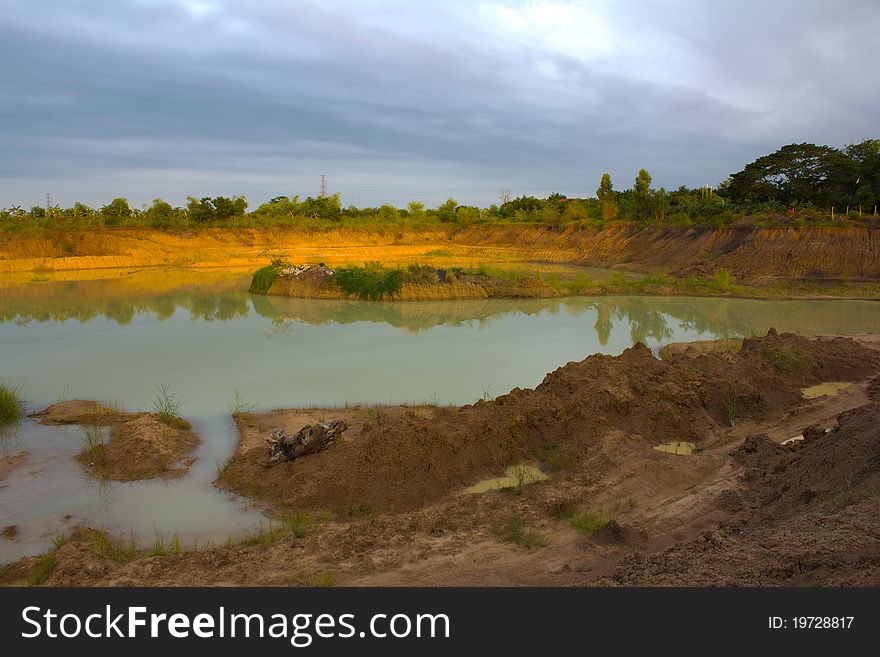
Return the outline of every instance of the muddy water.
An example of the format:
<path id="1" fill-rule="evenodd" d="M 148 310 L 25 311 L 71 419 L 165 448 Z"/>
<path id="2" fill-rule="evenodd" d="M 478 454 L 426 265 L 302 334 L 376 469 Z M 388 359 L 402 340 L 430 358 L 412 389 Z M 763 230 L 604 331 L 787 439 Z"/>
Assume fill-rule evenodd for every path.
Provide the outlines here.
<path id="1" fill-rule="evenodd" d="M 15 542 L 0 538 L 0 562 L 45 550 L 54 534 L 81 523 L 134 533 L 144 542 L 177 533 L 183 542 L 221 540 L 258 525 L 262 517 L 241 500 L 218 492 L 211 485 L 217 466 L 231 454 L 236 436 L 227 409 L 236 395 L 261 407 L 402 402 L 462 403 L 538 384 L 548 371 L 596 352 L 616 354 L 639 340 L 654 348 L 668 342 L 755 335 L 772 327 L 804 333 L 875 332 L 880 326 L 880 303 L 848 301 L 761 301 L 690 298 L 610 297 L 551 300 L 491 300 L 384 304 L 252 297 L 245 292 L 248 277 L 190 272 L 148 272 L 121 279 L 0 286 L 0 379 L 21 387 L 32 411 L 64 398 L 96 399 L 132 410 L 149 410 L 156 384 L 165 383 L 185 401 L 182 411 L 204 438 L 195 466 L 185 479 L 102 485 L 88 479 L 72 459 L 82 437 L 77 427 L 43 427 L 28 420 L 0 441 L 6 455 L 28 450 L 29 456 L 0 482 L 0 528 L 15 524 L 20 532 Z"/>

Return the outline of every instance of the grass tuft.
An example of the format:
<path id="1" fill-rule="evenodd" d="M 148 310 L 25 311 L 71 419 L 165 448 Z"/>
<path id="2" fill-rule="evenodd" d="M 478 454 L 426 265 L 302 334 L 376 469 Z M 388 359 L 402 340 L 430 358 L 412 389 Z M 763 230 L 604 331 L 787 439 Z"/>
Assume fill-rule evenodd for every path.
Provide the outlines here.
<path id="1" fill-rule="evenodd" d="M 0 381 L 0 425 L 12 424 L 19 421 L 24 416 L 24 403 L 20 393 L 20 389 Z"/>
<path id="2" fill-rule="evenodd" d="M 169 384 L 162 383 L 156 386 L 157 393 L 153 399 L 152 403 L 154 410 L 165 422 L 179 417 L 179 412 L 184 402 L 179 399 L 176 393 L 171 392 Z"/>
<path id="3" fill-rule="evenodd" d="M 585 534 L 590 535 L 598 531 L 607 524 L 608 520 L 588 510 L 584 510 L 577 514 L 569 520 L 571 526 L 579 532 Z"/>
<path id="4" fill-rule="evenodd" d="M 527 529 L 523 518 L 519 513 L 514 513 L 502 524 L 493 527 L 493 531 L 502 541 L 515 544 L 528 549 L 545 545 L 547 544 L 540 535 L 534 531 Z"/>
<path id="5" fill-rule="evenodd" d="M 54 555 L 50 552 L 41 557 L 32 569 L 28 576 L 28 584 L 31 586 L 38 586 L 42 584 L 49 578 L 53 571 L 55 566 Z"/>

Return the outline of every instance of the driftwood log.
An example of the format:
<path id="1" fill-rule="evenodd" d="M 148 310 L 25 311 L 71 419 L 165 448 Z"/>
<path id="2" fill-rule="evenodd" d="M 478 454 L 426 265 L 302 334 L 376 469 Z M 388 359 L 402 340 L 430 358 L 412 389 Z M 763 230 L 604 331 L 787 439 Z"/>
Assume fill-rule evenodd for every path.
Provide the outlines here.
<path id="1" fill-rule="evenodd" d="M 319 452 L 326 448 L 340 435 L 347 429 L 347 424 L 344 420 L 339 419 L 324 423 L 309 424 L 293 434 L 288 434 L 281 428 L 274 429 L 266 439 L 269 448 L 268 467 L 285 461 L 292 461 L 303 456 Z"/>

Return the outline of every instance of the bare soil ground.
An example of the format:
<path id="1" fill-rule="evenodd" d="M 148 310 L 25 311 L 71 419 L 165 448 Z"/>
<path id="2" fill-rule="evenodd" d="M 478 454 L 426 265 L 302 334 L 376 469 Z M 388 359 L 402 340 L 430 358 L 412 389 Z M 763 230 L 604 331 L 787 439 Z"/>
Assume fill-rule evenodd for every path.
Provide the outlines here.
<path id="1" fill-rule="evenodd" d="M 175 478 L 185 476 L 195 459 L 191 455 L 201 442 L 188 422 L 181 418 L 153 413 L 130 413 L 103 406 L 98 402 L 85 400 L 70 400 L 56 403 L 35 414 L 44 425 L 76 424 L 82 426 L 85 432 L 91 431 L 93 440 L 100 440 L 101 444 L 89 444 L 84 441 L 83 449 L 75 458 L 95 478 L 117 481 L 128 481 L 157 478 Z M 103 441 L 102 427 L 109 427 L 109 441 Z"/>
<path id="2" fill-rule="evenodd" d="M 594 356 L 552 372 L 535 390 L 515 390 L 496 399 L 458 408 L 417 407 L 279 410 L 263 415 L 237 415 L 241 443 L 216 484 L 256 499 L 275 513 L 272 526 L 228 544 L 158 556 L 114 548 L 113 539 L 81 528 L 57 551 L 47 585 L 490 585 L 551 585 L 880 584 L 880 353 L 876 336 L 808 338 L 772 332 L 767 337 L 744 340 L 739 351 L 675 351 L 660 361 L 639 345 L 616 357 Z M 350 428 L 324 452 L 266 468 L 265 433 L 278 425 L 290 433 L 311 422 L 345 418 Z M 457 494 L 483 478 L 499 475 L 511 463 L 539 464 L 549 480 L 475 495 Z M 25 583 L 38 556 L 0 568 L 0 584 Z M 836 395 L 804 399 L 801 389 L 825 381 L 852 382 Z M 671 440 L 686 440 L 698 446 L 692 455 L 663 454 L 652 447 Z M 782 447 L 781 440 L 804 433 L 805 440 Z"/>

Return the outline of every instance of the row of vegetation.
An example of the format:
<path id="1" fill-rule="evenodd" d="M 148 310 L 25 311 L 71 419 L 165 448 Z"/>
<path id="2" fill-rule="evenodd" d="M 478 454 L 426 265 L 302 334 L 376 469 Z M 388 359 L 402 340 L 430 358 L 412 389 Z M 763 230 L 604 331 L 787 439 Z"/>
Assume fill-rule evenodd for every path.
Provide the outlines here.
<path id="1" fill-rule="evenodd" d="M 744 221 L 756 224 L 782 222 L 798 225 L 821 224 L 837 219 L 867 224 L 875 219 L 880 198 L 880 139 L 870 139 L 841 149 L 807 143 L 787 145 L 752 162 L 715 187 L 664 189 L 653 189 L 650 172 L 642 168 L 629 189 L 615 190 L 610 174 L 604 174 L 594 196 L 568 197 L 556 193 L 544 198 L 502 194 L 501 203 L 485 208 L 460 204 L 451 197 L 433 209 L 415 201 L 402 208 L 387 204 L 376 207 L 343 207 L 340 194 L 304 198 L 277 196 L 248 213 L 248 201 L 243 197 L 189 198 L 185 207 L 176 207 L 158 198 L 149 207 L 133 208 L 125 198 L 117 198 L 97 210 L 79 202 L 69 208 L 36 206 L 29 209 L 13 206 L 0 211 L 0 224 L 7 232 L 35 228 L 126 226 L 179 229 L 203 226 L 238 227 L 363 225 L 480 224 L 495 222 L 537 223 L 546 225 L 587 224 L 599 227 L 622 220 L 673 226 L 722 226 Z"/>

